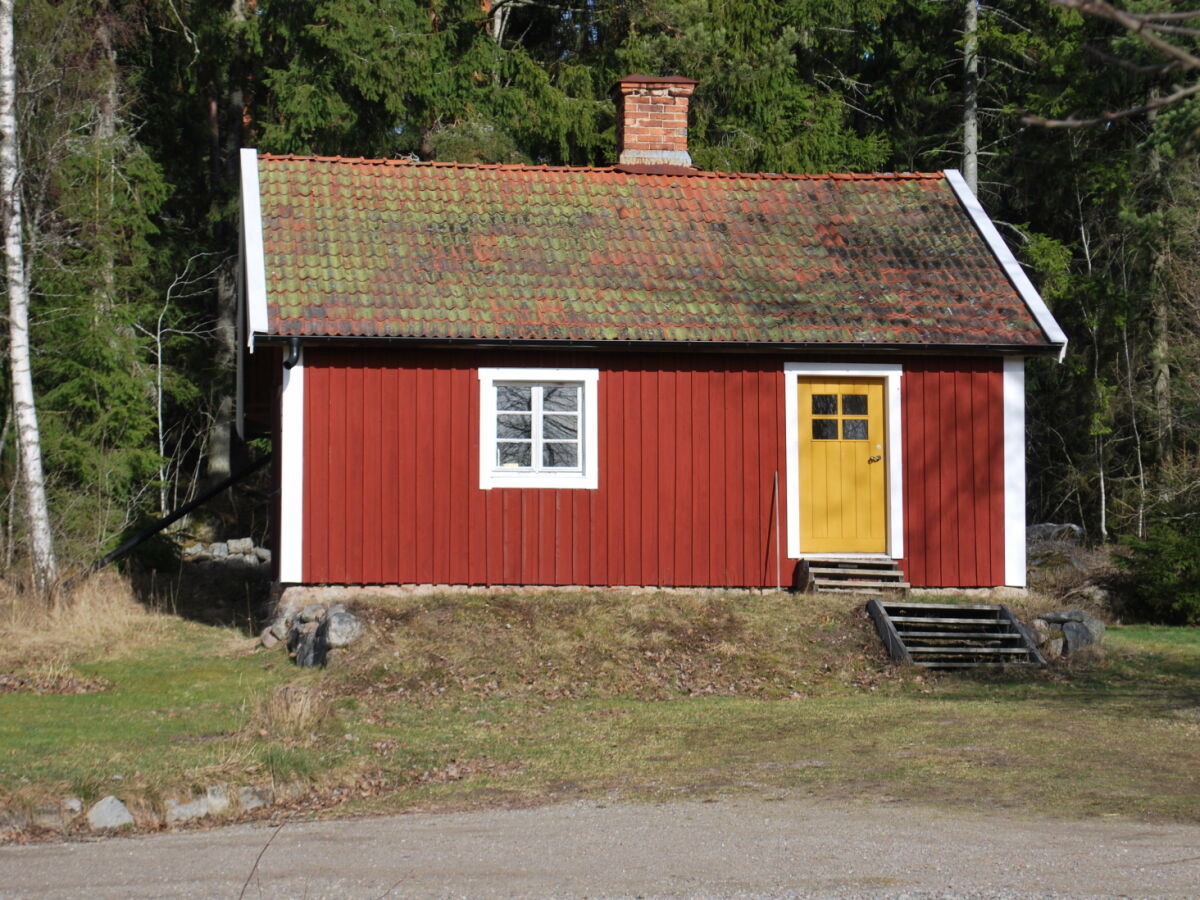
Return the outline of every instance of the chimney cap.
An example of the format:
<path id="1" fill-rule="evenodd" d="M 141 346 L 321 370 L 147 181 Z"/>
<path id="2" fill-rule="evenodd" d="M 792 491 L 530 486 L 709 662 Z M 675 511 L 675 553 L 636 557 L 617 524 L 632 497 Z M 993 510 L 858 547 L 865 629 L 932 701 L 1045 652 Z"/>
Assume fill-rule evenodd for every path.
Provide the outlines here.
<path id="1" fill-rule="evenodd" d="M 635 84 L 676 84 L 699 85 L 697 80 L 681 76 L 656 76 L 634 73 L 617 80 L 616 85 Z"/>

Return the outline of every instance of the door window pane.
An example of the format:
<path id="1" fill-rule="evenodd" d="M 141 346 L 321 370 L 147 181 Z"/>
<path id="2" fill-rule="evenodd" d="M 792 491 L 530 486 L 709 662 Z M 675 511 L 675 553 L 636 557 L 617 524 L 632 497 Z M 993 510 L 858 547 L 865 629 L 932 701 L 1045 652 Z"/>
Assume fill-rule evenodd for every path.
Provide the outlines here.
<path id="1" fill-rule="evenodd" d="M 868 411 L 867 395 L 863 394 L 846 394 L 841 396 L 843 407 L 842 412 L 846 415 L 857 415 L 866 416 Z"/>
<path id="2" fill-rule="evenodd" d="M 813 439 L 818 440 L 836 440 L 838 436 L 837 419 L 814 419 L 812 422 L 812 431 Z"/>
<path id="3" fill-rule="evenodd" d="M 837 415 L 837 394 L 812 394 L 812 413 L 815 415 Z"/>
<path id="4" fill-rule="evenodd" d="M 868 440 L 868 434 L 867 419 L 845 419 L 843 422 L 843 440 Z"/>

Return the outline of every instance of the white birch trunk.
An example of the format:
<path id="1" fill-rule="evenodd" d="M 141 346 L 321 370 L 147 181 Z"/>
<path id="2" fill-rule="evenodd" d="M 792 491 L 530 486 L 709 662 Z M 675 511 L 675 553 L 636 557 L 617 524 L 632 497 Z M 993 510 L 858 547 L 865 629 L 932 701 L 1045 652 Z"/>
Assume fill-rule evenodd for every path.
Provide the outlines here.
<path id="1" fill-rule="evenodd" d="M 3 207 L 3 221 L 9 306 L 10 356 L 14 414 L 26 524 L 29 533 L 35 590 L 47 596 L 58 579 L 45 489 L 40 449 L 40 437 L 32 380 L 28 315 L 28 294 L 24 265 L 18 146 L 15 107 L 16 83 L 13 20 L 14 0 L 0 0 L 0 203 Z"/>
<path id="2" fill-rule="evenodd" d="M 962 171 L 964 180 L 974 194 L 978 197 L 978 34 L 978 0 L 967 0 L 964 28 L 963 58 L 964 64 L 964 106 Z"/>

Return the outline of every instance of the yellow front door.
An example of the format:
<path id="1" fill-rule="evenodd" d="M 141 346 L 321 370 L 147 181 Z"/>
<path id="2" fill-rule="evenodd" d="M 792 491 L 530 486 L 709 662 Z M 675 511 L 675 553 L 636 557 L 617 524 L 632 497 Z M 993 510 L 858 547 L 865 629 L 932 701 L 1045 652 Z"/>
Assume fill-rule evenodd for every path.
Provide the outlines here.
<path id="1" fill-rule="evenodd" d="M 802 554 L 845 553 L 886 553 L 886 454 L 883 382 L 866 379 L 801 379 L 798 384 L 801 545 Z"/>

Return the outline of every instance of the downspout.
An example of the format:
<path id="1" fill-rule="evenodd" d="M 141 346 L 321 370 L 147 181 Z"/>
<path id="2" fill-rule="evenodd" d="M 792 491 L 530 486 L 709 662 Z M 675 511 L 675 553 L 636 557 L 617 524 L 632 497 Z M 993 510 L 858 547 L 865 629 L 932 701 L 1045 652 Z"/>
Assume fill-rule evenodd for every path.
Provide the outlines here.
<path id="1" fill-rule="evenodd" d="M 300 352 L 300 339 L 292 336 L 289 340 L 287 356 L 283 359 L 283 367 L 286 371 L 291 369 L 298 363 Z"/>

